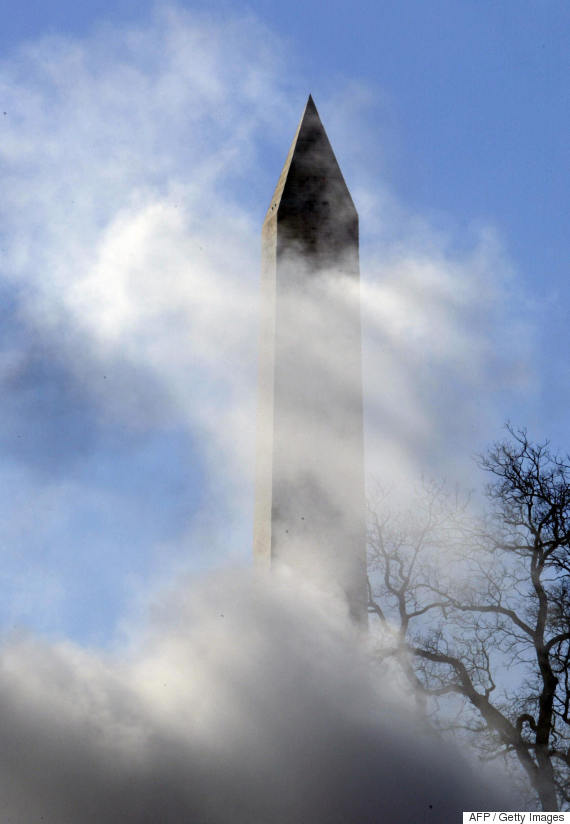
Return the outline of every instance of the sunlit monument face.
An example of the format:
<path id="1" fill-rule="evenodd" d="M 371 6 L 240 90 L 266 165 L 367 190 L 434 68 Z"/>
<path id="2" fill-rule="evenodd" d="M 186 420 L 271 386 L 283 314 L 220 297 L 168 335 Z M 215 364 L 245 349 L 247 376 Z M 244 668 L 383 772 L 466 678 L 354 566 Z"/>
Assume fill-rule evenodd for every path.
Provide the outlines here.
<path id="1" fill-rule="evenodd" d="M 358 242 L 358 215 L 311 96 L 308 101 L 274 193 L 263 226 L 260 366 L 254 554 L 262 562 L 287 566 L 347 600 L 351 616 L 360 623 L 366 623 L 365 513 L 364 488 Z"/>

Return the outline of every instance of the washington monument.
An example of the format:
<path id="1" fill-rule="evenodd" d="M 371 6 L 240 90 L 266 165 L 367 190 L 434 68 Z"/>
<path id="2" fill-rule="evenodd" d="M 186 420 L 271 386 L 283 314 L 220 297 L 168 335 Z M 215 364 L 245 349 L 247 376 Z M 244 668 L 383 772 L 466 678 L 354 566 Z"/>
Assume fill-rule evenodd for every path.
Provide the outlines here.
<path id="1" fill-rule="evenodd" d="M 358 215 L 313 101 L 310 95 L 265 217 L 262 233 L 261 327 L 254 536 L 254 555 L 259 562 L 287 566 L 346 599 L 351 616 L 361 624 L 366 622 L 367 604 L 365 515 L 359 286 Z"/>

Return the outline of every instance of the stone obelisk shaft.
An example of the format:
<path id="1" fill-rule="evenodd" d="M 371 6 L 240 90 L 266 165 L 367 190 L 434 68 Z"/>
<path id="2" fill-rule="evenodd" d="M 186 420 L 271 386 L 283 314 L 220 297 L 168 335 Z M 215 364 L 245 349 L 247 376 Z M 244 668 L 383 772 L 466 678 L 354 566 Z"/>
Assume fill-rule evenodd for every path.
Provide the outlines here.
<path id="1" fill-rule="evenodd" d="M 366 622 L 365 516 L 358 246 L 358 215 L 311 96 L 308 101 L 265 218 L 262 235 L 262 260 L 261 329 L 254 538 L 254 554 L 260 562 L 283 564 L 346 597 L 351 614 L 360 624 Z"/>

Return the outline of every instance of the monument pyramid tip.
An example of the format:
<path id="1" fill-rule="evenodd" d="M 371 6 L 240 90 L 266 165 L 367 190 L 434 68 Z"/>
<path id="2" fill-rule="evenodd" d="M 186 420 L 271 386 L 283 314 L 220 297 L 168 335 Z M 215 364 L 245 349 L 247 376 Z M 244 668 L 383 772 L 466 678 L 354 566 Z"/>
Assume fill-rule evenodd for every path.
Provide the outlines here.
<path id="1" fill-rule="evenodd" d="M 353 208 L 352 200 L 336 158 L 313 99 L 312 94 L 309 93 L 306 105 L 302 114 L 268 209 L 265 220 L 271 219 L 275 215 L 282 201 L 287 181 L 291 179 L 291 172 L 293 168 L 293 178 L 297 180 L 307 176 L 316 175 L 330 180 L 336 179 L 346 191 Z"/>
<path id="2" fill-rule="evenodd" d="M 313 112 L 317 113 L 316 105 L 312 96 L 312 94 L 309 94 L 307 101 L 306 108 L 305 106 L 305 111 L 310 110 L 315 111 Z"/>

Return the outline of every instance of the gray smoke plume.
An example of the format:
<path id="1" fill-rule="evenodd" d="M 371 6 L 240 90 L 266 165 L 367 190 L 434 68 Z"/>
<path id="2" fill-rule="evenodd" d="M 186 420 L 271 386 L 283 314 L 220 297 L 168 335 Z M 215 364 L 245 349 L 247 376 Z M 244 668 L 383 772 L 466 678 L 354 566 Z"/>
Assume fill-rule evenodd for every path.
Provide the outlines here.
<path id="1" fill-rule="evenodd" d="M 53 646 L 29 639 L 14 640 L 3 648 L 0 687 L 3 723 L 3 753 L 0 779 L 2 820 L 54 824 L 147 822 L 221 824 L 397 822 L 449 822 L 463 809 L 513 808 L 501 793 L 476 778 L 453 751 L 422 731 L 409 706 L 390 689 L 387 679 L 370 665 L 356 631 L 350 628 L 339 605 L 289 577 L 256 578 L 236 572 L 215 576 L 200 584 L 186 585 L 157 605 L 148 632 L 118 658 L 87 652 L 67 643 Z"/>

